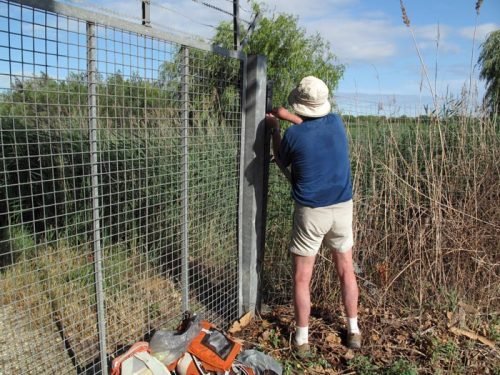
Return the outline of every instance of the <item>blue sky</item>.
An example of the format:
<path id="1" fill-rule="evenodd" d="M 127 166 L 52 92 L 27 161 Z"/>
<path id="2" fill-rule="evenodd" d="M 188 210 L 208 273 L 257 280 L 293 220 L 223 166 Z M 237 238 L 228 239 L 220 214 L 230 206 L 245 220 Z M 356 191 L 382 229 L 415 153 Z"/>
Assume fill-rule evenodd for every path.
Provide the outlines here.
<path id="1" fill-rule="evenodd" d="M 337 94 L 373 95 L 400 98 L 404 96 L 423 97 L 430 96 L 432 90 L 438 97 L 459 96 L 464 86 L 472 80 L 472 89 L 477 90 L 479 99 L 484 94 L 484 82 L 478 81 L 478 68 L 476 64 L 481 44 L 489 33 L 500 28 L 500 0 L 484 0 L 478 16 L 475 10 L 476 0 L 405 0 L 404 4 L 411 23 L 411 29 L 403 24 L 399 0 L 265 0 L 264 5 L 268 13 L 286 13 L 298 16 L 300 25 L 310 34 L 318 32 L 328 41 L 339 62 L 346 66 L 345 74 L 339 85 Z M 220 20 L 230 20 L 229 16 L 205 6 L 199 2 L 187 0 L 152 0 L 152 26 L 209 38 Z M 97 6 L 112 10 L 118 14 L 139 18 L 140 0 L 101 0 Z M 203 0 L 208 3 L 231 12 L 233 3 L 229 0 Z M 245 19 L 250 19 L 249 2 L 240 0 L 241 9 L 240 16 Z M 72 3 L 88 4 L 93 2 L 73 0 Z M 421 54 L 424 64 L 420 62 L 417 48 Z M 424 73 L 424 65 L 428 78 Z"/>

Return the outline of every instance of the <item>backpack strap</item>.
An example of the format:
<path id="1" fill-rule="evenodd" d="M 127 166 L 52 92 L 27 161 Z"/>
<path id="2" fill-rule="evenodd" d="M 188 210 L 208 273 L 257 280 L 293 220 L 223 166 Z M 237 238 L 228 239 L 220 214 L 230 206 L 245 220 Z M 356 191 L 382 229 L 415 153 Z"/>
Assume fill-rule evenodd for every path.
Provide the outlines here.
<path id="1" fill-rule="evenodd" d="M 205 370 L 200 360 L 190 353 L 186 352 L 179 360 L 175 369 L 176 375 L 209 375 L 213 373 Z"/>
<path id="2" fill-rule="evenodd" d="M 121 366 L 123 362 L 134 355 L 139 352 L 149 352 L 150 348 L 149 347 L 149 343 L 141 341 L 134 344 L 123 354 L 117 357 L 112 361 L 111 372 L 112 375 L 120 375 L 121 371 Z"/>
<path id="3" fill-rule="evenodd" d="M 149 369 L 150 369 L 153 375 L 171 375 L 170 371 L 160 361 L 154 357 L 149 354 L 150 350 L 149 343 L 145 342 L 138 342 L 133 345 L 130 348 L 127 352 L 116 358 L 112 362 L 111 375 L 120 375 L 122 371 L 122 366 L 126 360 L 128 365 L 129 359 L 135 359 L 141 362 Z"/>

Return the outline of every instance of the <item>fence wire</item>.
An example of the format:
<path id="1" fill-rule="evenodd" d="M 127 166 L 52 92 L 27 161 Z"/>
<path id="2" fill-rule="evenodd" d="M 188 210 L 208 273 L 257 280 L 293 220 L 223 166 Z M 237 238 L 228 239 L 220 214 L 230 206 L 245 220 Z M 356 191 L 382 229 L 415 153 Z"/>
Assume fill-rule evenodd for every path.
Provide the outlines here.
<path id="1" fill-rule="evenodd" d="M 242 106 L 242 73 L 239 60 L 180 45 L 174 42 L 2 0 L 0 4 L 0 141 L 2 145 L 0 171 L 0 332 L 0 374 L 17 374 L 107 373 L 100 363 L 114 357 L 122 348 L 148 336 L 156 329 L 173 329 L 185 309 L 200 313 L 217 324 L 224 324 L 238 317 L 238 201 Z"/>

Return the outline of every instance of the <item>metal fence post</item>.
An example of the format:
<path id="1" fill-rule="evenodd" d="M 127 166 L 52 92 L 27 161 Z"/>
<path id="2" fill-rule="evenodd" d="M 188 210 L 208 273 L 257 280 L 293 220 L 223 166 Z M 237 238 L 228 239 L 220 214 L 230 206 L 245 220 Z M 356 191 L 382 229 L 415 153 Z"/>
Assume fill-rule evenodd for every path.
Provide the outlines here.
<path id="1" fill-rule="evenodd" d="M 233 0 L 233 30 L 234 34 L 233 39 L 234 50 L 238 50 L 240 48 L 239 27 L 239 1 L 237 0 Z"/>
<path id="2" fill-rule="evenodd" d="M 150 12 L 150 4 L 151 6 L 150 0 L 142 0 L 142 25 L 146 26 L 147 27 L 151 27 Z"/>
<path id="3" fill-rule="evenodd" d="M 181 146 L 182 150 L 181 152 L 182 156 L 181 167 L 182 173 L 181 198 L 182 212 L 181 216 L 182 250 L 182 260 L 181 264 L 182 270 L 182 305 L 183 311 L 189 310 L 189 264 L 188 260 L 189 252 L 189 224 L 188 220 L 189 200 L 189 153 L 188 144 L 189 112 L 189 50 L 187 46 L 182 46 L 182 74 L 181 79 L 182 113 Z"/>
<path id="4" fill-rule="evenodd" d="M 107 375 L 106 338 L 106 332 L 104 302 L 103 279 L 103 260 L 101 244 L 100 221 L 99 182 L 97 135 L 97 94 L 96 44 L 95 25 L 91 22 L 87 22 L 87 65 L 88 85 L 89 127 L 90 156 L 91 168 L 92 199 L 93 221 L 93 242 L 95 269 L 95 284 L 97 308 L 97 317 L 101 368 L 102 374 Z"/>
<path id="5" fill-rule="evenodd" d="M 244 128 L 242 132 L 242 166 L 240 217 L 241 232 L 240 237 L 240 315 L 247 312 L 255 312 L 260 306 L 259 285 L 264 246 L 264 238 L 265 172 L 265 164 L 266 160 L 265 149 L 265 129 L 266 85 L 267 81 L 266 72 L 267 64 L 265 56 L 248 56 L 244 73 L 246 78 L 243 85 L 245 96 L 243 112 L 244 116 Z"/>

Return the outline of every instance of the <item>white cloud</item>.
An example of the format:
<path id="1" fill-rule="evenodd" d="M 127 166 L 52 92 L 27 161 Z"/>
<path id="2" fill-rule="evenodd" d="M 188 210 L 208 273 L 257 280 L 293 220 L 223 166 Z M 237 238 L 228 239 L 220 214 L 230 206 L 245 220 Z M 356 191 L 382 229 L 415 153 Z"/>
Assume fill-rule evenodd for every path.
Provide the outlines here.
<path id="1" fill-rule="evenodd" d="M 330 15 L 339 9 L 359 2 L 356 0 L 315 0 L 314 2 L 310 2 L 302 0 L 266 0 L 266 7 L 272 14 L 273 12 L 280 13 L 284 13 L 296 15 L 302 20 L 309 18 L 315 18 L 321 16 Z"/>
<path id="2" fill-rule="evenodd" d="M 394 27 L 385 20 L 367 19 L 353 19 L 346 18 L 342 19 L 326 20 L 309 24 L 307 29 L 318 31 L 323 37 L 331 43 L 331 47 L 341 62 L 370 62 L 386 59 L 394 55 L 397 50 L 396 46 L 397 32 L 398 28 Z"/>
<path id="3" fill-rule="evenodd" d="M 414 27 L 415 33 L 416 38 L 419 39 L 436 42 L 436 40 L 442 41 L 447 39 L 451 33 L 451 28 L 445 25 L 439 24 L 430 24 L 432 25 L 427 25 Z"/>
<path id="4" fill-rule="evenodd" d="M 459 34 L 463 37 L 468 39 L 473 40 L 475 31 L 475 40 L 481 43 L 486 40 L 488 34 L 492 32 L 500 29 L 500 25 L 493 23 L 482 24 L 477 26 L 477 28 L 472 26 L 463 28 L 459 30 Z"/>

